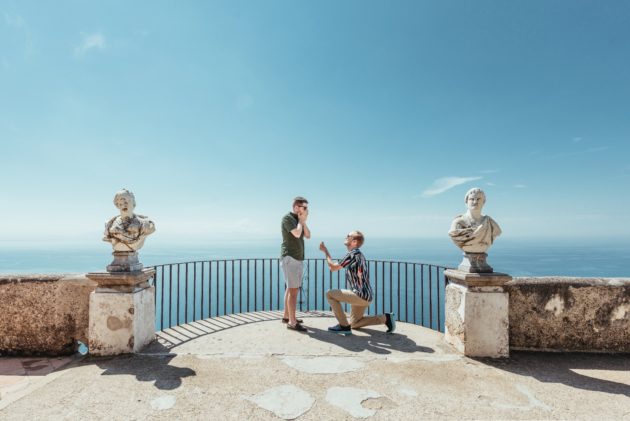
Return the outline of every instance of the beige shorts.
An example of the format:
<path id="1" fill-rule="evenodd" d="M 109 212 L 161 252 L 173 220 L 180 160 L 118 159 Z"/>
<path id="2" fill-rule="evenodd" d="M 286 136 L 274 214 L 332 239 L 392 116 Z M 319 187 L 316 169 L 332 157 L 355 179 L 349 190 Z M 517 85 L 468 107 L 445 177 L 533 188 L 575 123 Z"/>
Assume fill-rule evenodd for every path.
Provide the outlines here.
<path id="1" fill-rule="evenodd" d="M 284 256 L 281 260 L 281 264 L 283 271 L 287 288 L 299 288 L 302 286 L 303 268 L 303 261 L 297 260 L 289 256 Z"/>

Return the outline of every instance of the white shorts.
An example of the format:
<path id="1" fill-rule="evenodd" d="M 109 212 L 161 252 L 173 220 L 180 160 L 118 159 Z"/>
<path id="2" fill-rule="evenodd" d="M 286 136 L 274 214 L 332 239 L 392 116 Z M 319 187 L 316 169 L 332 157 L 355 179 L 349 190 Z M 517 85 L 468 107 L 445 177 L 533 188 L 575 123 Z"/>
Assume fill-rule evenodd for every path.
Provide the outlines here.
<path id="1" fill-rule="evenodd" d="M 297 260 L 289 256 L 284 256 L 281 260 L 281 264 L 283 271 L 287 288 L 300 288 L 302 284 L 303 270 L 303 261 Z"/>

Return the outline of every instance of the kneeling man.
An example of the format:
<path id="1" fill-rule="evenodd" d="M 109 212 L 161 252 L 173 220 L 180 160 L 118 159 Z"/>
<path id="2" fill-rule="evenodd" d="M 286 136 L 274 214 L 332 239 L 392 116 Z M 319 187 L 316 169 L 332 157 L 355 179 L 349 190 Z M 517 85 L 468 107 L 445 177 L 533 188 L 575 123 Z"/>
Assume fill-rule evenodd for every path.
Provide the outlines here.
<path id="1" fill-rule="evenodd" d="M 344 243 L 349 253 L 338 263 L 333 261 L 324 243 L 320 244 L 319 249 L 325 254 L 330 270 L 334 272 L 345 268 L 346 285 L 350 289 L 332 290 L 327 291 L 327 299 L 339 323 L 337 326 L 327 328 L 329 331 L 347 335 L 351 335 L 351 329 L 355 329 L 370 325 L 386 324 L 388 333 L 393 333 L 395 329 L 395 319 L 393 313 L 364 317 L 364 313 L 369 306 L 373 298 L 373 294 L 369 279 L 369 271 L 367 261 L 359 248 L 364 244 L 364 235 L 358 231 L 353 231 L 347 235 Z M 341 302 L 348 302 L 351 306 L 350 323 L 341 307 Z"/>

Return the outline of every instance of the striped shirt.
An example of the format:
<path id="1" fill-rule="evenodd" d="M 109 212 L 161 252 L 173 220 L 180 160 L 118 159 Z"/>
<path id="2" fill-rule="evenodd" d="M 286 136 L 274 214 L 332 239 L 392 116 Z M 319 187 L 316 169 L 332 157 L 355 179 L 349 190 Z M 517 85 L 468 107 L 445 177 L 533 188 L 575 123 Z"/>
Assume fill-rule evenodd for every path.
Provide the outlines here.
<path id="1" fill-rule="evenodd" d="M 345 270 L 346 282 L 350 289 L 361 298 L 367 301 L 371 302 L 373 298 L 373 294 L 369 279 L 369 271 L 367 262 L 364 256 L 358 248 L 355 248 L 348 253 L 339 263 Z"/>

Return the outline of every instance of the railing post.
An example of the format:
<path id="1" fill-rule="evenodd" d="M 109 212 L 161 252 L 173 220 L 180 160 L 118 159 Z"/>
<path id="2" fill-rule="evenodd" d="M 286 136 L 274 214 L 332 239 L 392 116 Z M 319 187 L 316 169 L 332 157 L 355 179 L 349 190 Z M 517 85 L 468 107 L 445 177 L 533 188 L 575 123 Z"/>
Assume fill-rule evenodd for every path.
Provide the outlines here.
<path id="1" fill-rule="evenodd" d="M 155 328 L 164 330 L 182 323 L 187 323 L 208 317 L 213 317 L 242 312 L 276 310 L 283 308 L 281 293 L 282 279 L 279 259 L 254 258 L 250 259 L 224 259 L 163 264 L 152 268 L 158 272 L 154 277 L 154 301 L 158 303 Z M 445 267 L 421 263 L 370 260 L 370 279 L 374 288 L 374 300 L 368 311 L 368 315 L 391 311 L 395 312 L 399 320 L 418 324 L 442 331 L 441 311 L 443 307 L 440 279 Z M 300 304 L 300 310 L 327 310 L 326 290 L 346 287 L 340 271 L 334 273 L 327 269 L 325 259 L 307 259 L 306 272 L 310 281 L 304 284 L 305 301 Z M 197 312 L 197 299 L 200 299 L 200 308 Z M 188 308 L 189 300 L 192 304 L 192 313 Z M 432 292 L 437 281 L 437 293 Z M 434 314 L 437 308 L 437 328 Z M 267 297 L 269 308 L 264 308 Z M 274 287 L 277 298 L 274 302 Z M 345 312 L 349 308 L 344 302 Z M 262 262 L 259 269 L 258 261 Z"/>

